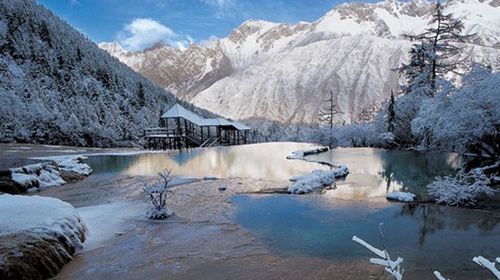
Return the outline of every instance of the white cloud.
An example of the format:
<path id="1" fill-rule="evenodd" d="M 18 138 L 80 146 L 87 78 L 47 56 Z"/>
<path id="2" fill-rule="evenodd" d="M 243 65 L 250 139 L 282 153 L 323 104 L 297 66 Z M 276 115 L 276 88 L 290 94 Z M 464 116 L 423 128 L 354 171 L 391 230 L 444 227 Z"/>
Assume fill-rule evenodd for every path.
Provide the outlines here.
<path id="1" fill-rule="evenodd" d="M 171 29 L 155 20 L 147 18 L 137 18 L 125 26 L 123 30 L 118 34 L 117 39 L 120 44 L 125 48 L 129 50 L 139 50 L 148 47 L 157 42 L 165 42 L 171 44 L 176 44 L 176 40 L 179 36 Z"/>
<path id="2" fill-rule="evenodd" d="M 201 2 L 211 6 L 217 9 L 217 11 L 214 15 L 218 18 L 220 18 L 224 16 L 224 12 L 233 4 L 234 4 L 235 0 L 200 0 Z"/>

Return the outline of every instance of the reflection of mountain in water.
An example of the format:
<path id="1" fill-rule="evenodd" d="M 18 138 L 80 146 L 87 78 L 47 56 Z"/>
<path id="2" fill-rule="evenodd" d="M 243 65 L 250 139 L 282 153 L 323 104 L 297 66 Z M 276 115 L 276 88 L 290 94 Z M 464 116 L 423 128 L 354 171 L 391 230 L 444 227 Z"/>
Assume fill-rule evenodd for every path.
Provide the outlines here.
<path id="1" fill-rule="evenodd" d="M 292 143 L 268 143 L 264 144 L 223 147 L 183 151 L 170 156 L 162 154 L 147 154 L 139 156 L 132 164 L 123 171 L 130 175 L 153 175 L 162 170 L 167 169 L 171 169 L 176 176 L 193 176 L 197 177 L 212 176 L 223 178 L 249 178 L 285 181 L 294 176 L 305 174 L 315 169 L 324 169 L 325 167 L 315 163 L 311 163 L 298 160 L 287 160 L 286 156 L 294 151 L 306 148 L 312 146 L 308 144 Z"/>
<path id="2" fill-rule="evenodd" d="M 154 175 L 165 169 L 171 169 L 176 176 L 193 176 L 197 177 L 212 176 L 224 178 L 235 177 L 286 181 L 291 177 L 305 174 L 315 169 L 321 169 L 326 168 L 318 164 L 297 160 L 287 160 L 286 156 L 294 151 L 312 147 L 308 144 L 294 143 L 267 143 L 250 145 L 187 150 L 174 153 L 158 153 L 127 156 L 101 156 L 89 158 L 89 162 L 96 173 L 110 172 L 114 173 L 121 172 L 131 175 Z M 461 161 L 459 157 L 450 154 L 424 153 L 405 151 L 390 151 L 368 148 L 340 148 L 322 154 L 308 156 L 308 159 L 327 161 L 337 165 L 342 164 L 347 165 L 350 171 L 349 175 L 343 180 L 337 182 L 337 188 L 324 191 L 327 196 L 346 199 L 355 199 L 380 198 L 384 200 L 387 192 L 399 190 L 412 192 L 422 196 L 426 196 L 425 187 L 435 176 L 440 176 L 452 173 Z"/>

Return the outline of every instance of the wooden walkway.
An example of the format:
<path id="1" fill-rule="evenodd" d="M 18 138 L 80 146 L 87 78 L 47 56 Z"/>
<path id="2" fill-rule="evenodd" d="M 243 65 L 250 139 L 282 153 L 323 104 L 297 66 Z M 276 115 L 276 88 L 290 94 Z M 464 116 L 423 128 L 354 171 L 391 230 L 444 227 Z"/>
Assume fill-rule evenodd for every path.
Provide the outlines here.
<path id="1" fill-rule="evenodd" d="M 184 148 L 198 148 L 225 145 L 230 145 L 247 144 L 247 135 L 239 135 L 239 133 L 233 133 L 233 135 L 227 135 L 227 137 L 222 137 L 217 134 L 213 136 L 207 134 L 203 135 L 197 131 L 187 132 L 180 132 L 175 129 L 157 128 L 149 128 L 144 130 L 144 136 L 146 140 L 146 148 L 153 150 L 181 149 Z"/>

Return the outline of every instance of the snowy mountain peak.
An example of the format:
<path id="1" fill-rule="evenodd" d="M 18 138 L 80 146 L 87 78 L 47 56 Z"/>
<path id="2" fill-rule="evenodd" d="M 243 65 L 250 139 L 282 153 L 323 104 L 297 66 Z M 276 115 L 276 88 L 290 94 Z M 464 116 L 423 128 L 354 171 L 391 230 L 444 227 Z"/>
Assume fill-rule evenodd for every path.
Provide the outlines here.
<path id="1" fill-rule="evenodd" d="M 295 24 L 277 23 L 259 20 L 248 20 L 235 29 L 225 38 L 213 40 L 203 46 L 192 46 L 183 52 L 173 49 L 162 48 L 158 50 L 123 54 L 118 46 L 103 47 L 137 71 L 194 104 L 232 118 L 239 119 L 259 117 L 286 122 L 314 122 L 316 112 L 325 93 L 334 90 L 339 104 L 345 113 L 342 117 L 347 121 L 355 120 L 362 109 L 375 106 L 385 99 L 390 91 L 398 87 L 397 75 L 392 70 L 406 60 L 408 49 L 412 44 L 401 35 L 422 32 L 428 25 L 434 3 L 426 0 L 401 1 L 397 0 L 386 0 L 378 3 L 348 3 L 339 5 L 314 22 L 300 22 Z M 450 0 L 444 3 L 445 12 L 463 18 L 466 34 L 477 33 L 477 39 L 466 51 L 473 61 L 494 64 L 500 52 L 500 0 Z"/>
<path id="2" fill-rule="evenodd" d="M 145 52 L 157 50 L 165 48 L 172 48 L 169 45 L 162 41 L 158 41 L 149 47 L 143 50 L 142 52 Z"/>
<path id="3" fill-rule="evenodd" d="M 123 54 L 128 52 L 117 42 L 104 42 L 97 45 L 99 46 L 99 47 L 111 53 L 116 54 Z"/>

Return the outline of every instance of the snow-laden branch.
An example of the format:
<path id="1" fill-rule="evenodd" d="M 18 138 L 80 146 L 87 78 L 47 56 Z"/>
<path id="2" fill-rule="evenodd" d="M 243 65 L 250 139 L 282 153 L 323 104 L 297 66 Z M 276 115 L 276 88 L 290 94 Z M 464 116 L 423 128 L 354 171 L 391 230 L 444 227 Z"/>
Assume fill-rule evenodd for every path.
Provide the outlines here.
<path id="1" fill-rule="evenodd" d="M 404 269 L 401 268 L 401 264 L 403 263 L 403 258 L 399 257 L 395 260 L 391 259 L 388 252 L 385 248 L 382 250 L 375 247 L 358 237 L 353 235 L 352 240 L 361 245 L 379 257 L 380 258 L 370 258 L 370 262 L 377 265 L 383 266 L 386 271 L 397 280 L 403 280 Z M 487 269 L 499 280 L 500 280 L 500 271 L 496 267 L 494 261 L 490 261 L 482 256 L 473 257 L 473 261 L 482 267 Z M 433 273 L 435 277 L 439 280 L 451 280 L 446 278 L 438 271 L 434 271 Z M 383 233 L 381 229 L 382 223 L 379 230 L 383 240 Z M 500 263 L 500 257 L 498 257 L 494 260 L 498 263 Z"/>
<path id="2" fill-rule="evenodd" d="M 481 256 L 478 256 L 473 258 L 473 261 L 482 267 L 488 269 L 496 278 L 500 280 L 500 271 L 496 268 L 494 260 L 493 262 Z M 496 257 L 496 262 L 500 263 L 500 257 Z"/>
<path id="3" fill-rule="evenodd" d="M 363 246 L 376 255 L 381 258 L 370 258 L 370 262 L 374 264 L 383 266 L 387 272 L 393 276 L 397 280 L 402 280 L 403 276 L 404 270 L 401 269 L 401 265 L 403 261 L 403 258 L 399 257 L 395 260 L 391 260 L 390 256 L 386 249 L 381 250 L 371 245 L 365 241 L 356 236 L 353 236 L 352 240 Z"/>
<path id="4" fill-rule="evenodd" d="M 383 251 L 374 247 L 365 241 L 361 239 L 356 236 L 353 236 L 352 240 L 363 246 L 378 256 L 382 258 L 385 258 L 385 251 Z"/>
<path id="5" fill-rule="evenodd" d="M 449 279 L 448 279 L 442 276 L 440 272 L 436 271 L 434 271 L 433 274 L 435 275 L 437 279 L 442 280 L 451 280 Z"/>

